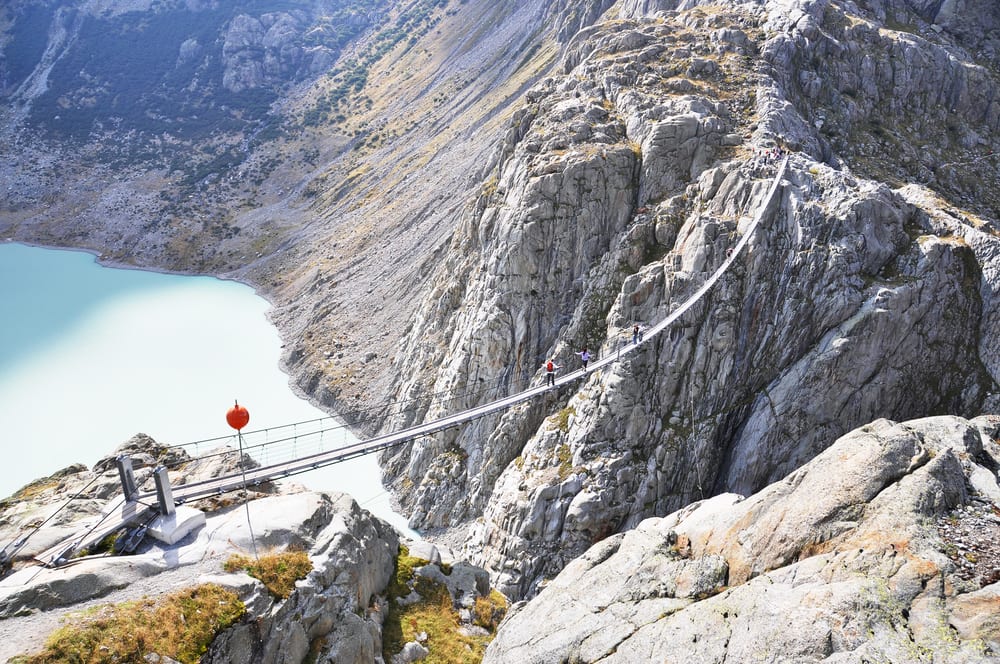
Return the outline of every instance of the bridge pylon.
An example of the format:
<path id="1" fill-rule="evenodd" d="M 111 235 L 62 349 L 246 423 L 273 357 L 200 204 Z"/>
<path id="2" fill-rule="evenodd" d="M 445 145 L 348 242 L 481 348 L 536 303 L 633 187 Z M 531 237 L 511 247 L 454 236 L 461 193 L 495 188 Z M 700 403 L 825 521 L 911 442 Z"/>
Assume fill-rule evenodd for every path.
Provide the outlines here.
<path id="1" fill-rule="evenodd" d="M 132 457 L 121 453 L 115 460 L 124 494 L 125 500 L 130 502 L 136 499 L 138 492 L 132 464 Z"/>
<path id="2" fill-rule="evenodd" d="M 154 477 L 156 488 L 157 499 L 160 515 L 167 516 L 174 514 L 175 510 L 175 505 L 172 491 L 169 480 L 167 468 L 161 465 L 154 470 Z"/>

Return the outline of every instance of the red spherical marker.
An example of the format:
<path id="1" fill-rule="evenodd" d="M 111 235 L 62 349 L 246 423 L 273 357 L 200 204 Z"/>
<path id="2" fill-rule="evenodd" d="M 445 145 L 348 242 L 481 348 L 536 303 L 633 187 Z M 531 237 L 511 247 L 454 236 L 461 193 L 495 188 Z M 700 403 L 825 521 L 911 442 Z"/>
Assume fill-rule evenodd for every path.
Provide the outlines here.
<path id="1" fill-rule="evenodd" d="M 227 423 L 233 428 L 239 431 L 249 422 L 249 414 L 246 408 L 239 405 L 237 401 L 234 406 L 227 411 L 226 416 Z"/>

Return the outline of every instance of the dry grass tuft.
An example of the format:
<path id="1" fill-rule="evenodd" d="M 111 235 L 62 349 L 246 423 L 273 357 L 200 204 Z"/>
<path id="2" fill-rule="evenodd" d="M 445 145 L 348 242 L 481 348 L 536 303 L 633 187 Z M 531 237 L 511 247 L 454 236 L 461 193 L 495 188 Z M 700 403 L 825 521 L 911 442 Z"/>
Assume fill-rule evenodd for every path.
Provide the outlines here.
<path id="1" fill-rule="evenodd" d="M 428 664 L 477 664 L 482 661 L 486 646 L 493 636 L 468 636 L 460 631 L 461 626 L 459 617 L 447 588 L 440 584 L 413 574 L 416 568 L 429 562 L 412 556 L 405 547 L 401 547 L 397 562 L 396 575 L 392 580 L 388 591 L 389 611 L 383 627 L 383 658 L 389 662 L 393 655 L 399 653 L 407 642 L 415 640 L 419 634 L 426 633 L 427 637 L 424 643 L 430 653 L 424 661 Z M 413 589 L 422 597 L 419 601 L 402 607 L 395 599 L 408 596 Z M 487 613 L 492 617 L 494 609 L 487 609 L 484 604 L 484 617 Z"/>
<path id="2" fill-rule="evenodd" d="M 52 633 L 41 653 L 11 658 L 12 664 L 48 664 L 75 662 L 83 664 L 126 663 L 144 663 L 147 655 L 154 653 L 172 658 L 185 664 L 196 664 L 218 633 L 237 622 L 245 613 L 245 607 L 236 594 L 217 585 L 205 584 L 177 592 L 158 600 L 147 599 L 99 608 L 89 614 L 77 615 L 73 622 Z"/>
<path id="3" fill-rule="evenodd" d="M 474 620 L 475 624 L 486 629 L 491 633 L 495 633 L 496 629 L 506 614 L 508 607 L 506 597 L 496 590 L 491 590 L 490 595 L 476 598 L 473 610 Z"/>
<path id="4" fill-rule="evenodd" d="M 304 579 L 313 568 L 312 562 L 306 552 L 298 550 L 291 550 L 278 553 L 273 553 L 262 556 L 257 560 L 241 554 L 234 554 L 224 564 L 225 571 L 230 572 L 245 570 L 251 576 L 261 581 L 272 595 L 280 599 L 286 599 L 294 589 L 296 580 Z"/>

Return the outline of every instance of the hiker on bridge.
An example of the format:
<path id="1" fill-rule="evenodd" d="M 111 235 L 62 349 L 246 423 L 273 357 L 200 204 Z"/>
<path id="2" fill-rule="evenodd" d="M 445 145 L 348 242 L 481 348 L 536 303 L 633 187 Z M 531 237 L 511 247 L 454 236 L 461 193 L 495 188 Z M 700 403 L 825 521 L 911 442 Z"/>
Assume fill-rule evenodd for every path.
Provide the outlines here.
<path id="1" fill-rule="evenodd" d="M 546 375 L 546 384 L 550 386 L 555 386 L 555 372 L 562 367 L 556 364 L 554 358 L 547 360 L 545 365 Z"/>
<path id="2" fill-rule="evenodd" d="M 633 326 L 632 341 L 633 345 L 637 345 L 642 339 L 642 331 L 640 326 L 641 325 L 637 324 Z"/>
<path id="3" fill-rule="evenodd" d="M 585 346 L 582 351 L 575 353 L 580 356 L 581 361 L 583 370 L 587 370 L 588 363 L 592 356 Z"/>

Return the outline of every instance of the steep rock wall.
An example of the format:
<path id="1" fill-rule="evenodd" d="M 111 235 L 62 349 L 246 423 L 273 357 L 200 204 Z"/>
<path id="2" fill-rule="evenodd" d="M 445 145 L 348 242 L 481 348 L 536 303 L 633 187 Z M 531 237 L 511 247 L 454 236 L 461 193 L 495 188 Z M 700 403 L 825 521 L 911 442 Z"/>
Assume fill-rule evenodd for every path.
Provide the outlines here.
<path id="1" fill-rule="evenodd" d="M 390 359 L 425 288 L 425 280 L 495 162 L 494 145 L 525 91 L 556 65 L 559 45 L 601 15 L 614 0 L 529 0 L 500 4 L 489 0 L 369 1 L 351 0 L 247 3 L 66 0 L 57 7 L 47 0 L 26 0 L 0 7 L 0 178 L 8 187 L 0 206 L 0 238 L 31 243 L 88 248 L 108 264 L 214 274 L 249 282 L 275 305 L 271 315 L 285 342 L 283 362 L 298 392 L 347 420 L 359 433 L 370 433 L 381 424 L 368 408 L 388 399 Z"/>
<path id="2" fill-rule="evenodd" d="M 388 422 L 389 428 L 470 406 L 540 380 L 539 367 L 547 356 L 573 367 L 573 352 L 585 346 L 611 354 L 634 322 L 654 323 L 697 287 L 736 242 L 742 217 L 754 213 L 773 174 L 775 144 L 795 151 L 780 197 L 737 265 L 680 323 L 631 359 L 595 374 L 575 389 L 400 450 L 385 464 L 416 527 L 437 527 L 475 519 L 468 548 L 512 597 L 528 595 L 595 540 L 723 490 L 750 493 L 794 470 L 851 428 L 881 416 L 900 419 L 941 412 L 975 415 L 996 389 L 995 269 L 998 229 L 985 180 L 964 177 L 990 161 L 995 118 L 981 107 L 997 90 L 995 73 L 964 59 L 960 47 L 880 29 L 872 13 L 850 14 L 828 2 L 776 2 L 714 9 L 635 5 L 634 12 L 656 11 L 655 18 L 607 22 L 582 31 L 565 49 L 561 75 L 533 88 L 501 147 L 499 165 L 459 232 L 397 359 L 401 395 L 420 405 Z M 832 108 L 846 72 L 870 66 L 875 57 L 899 88 L 879 88 L 893 99 L 882 126 L 903 126 L 948 83 L 966 92 L 947 96 L 964 129 L 939 143 L 940 152 L 972 160 L 957 177 L 929 177 L 924 183 L 940 197 L 972 201 L 982 216 L 947 215 L 961 231 L 936 221 L 945 202 L 892 190 L 902 170 L 876 169 L 875 156 L 904 154 L 907 143 L 852 129 L 888 105 L 857 105 L 831 123 L 819 122 L 818 108 Z M 814 103 L 802 86 L 818 76 Z M 956 66 L 922 67 L 926 57 Z M 962 140 L 976 133 L 985 143 Z"/>

